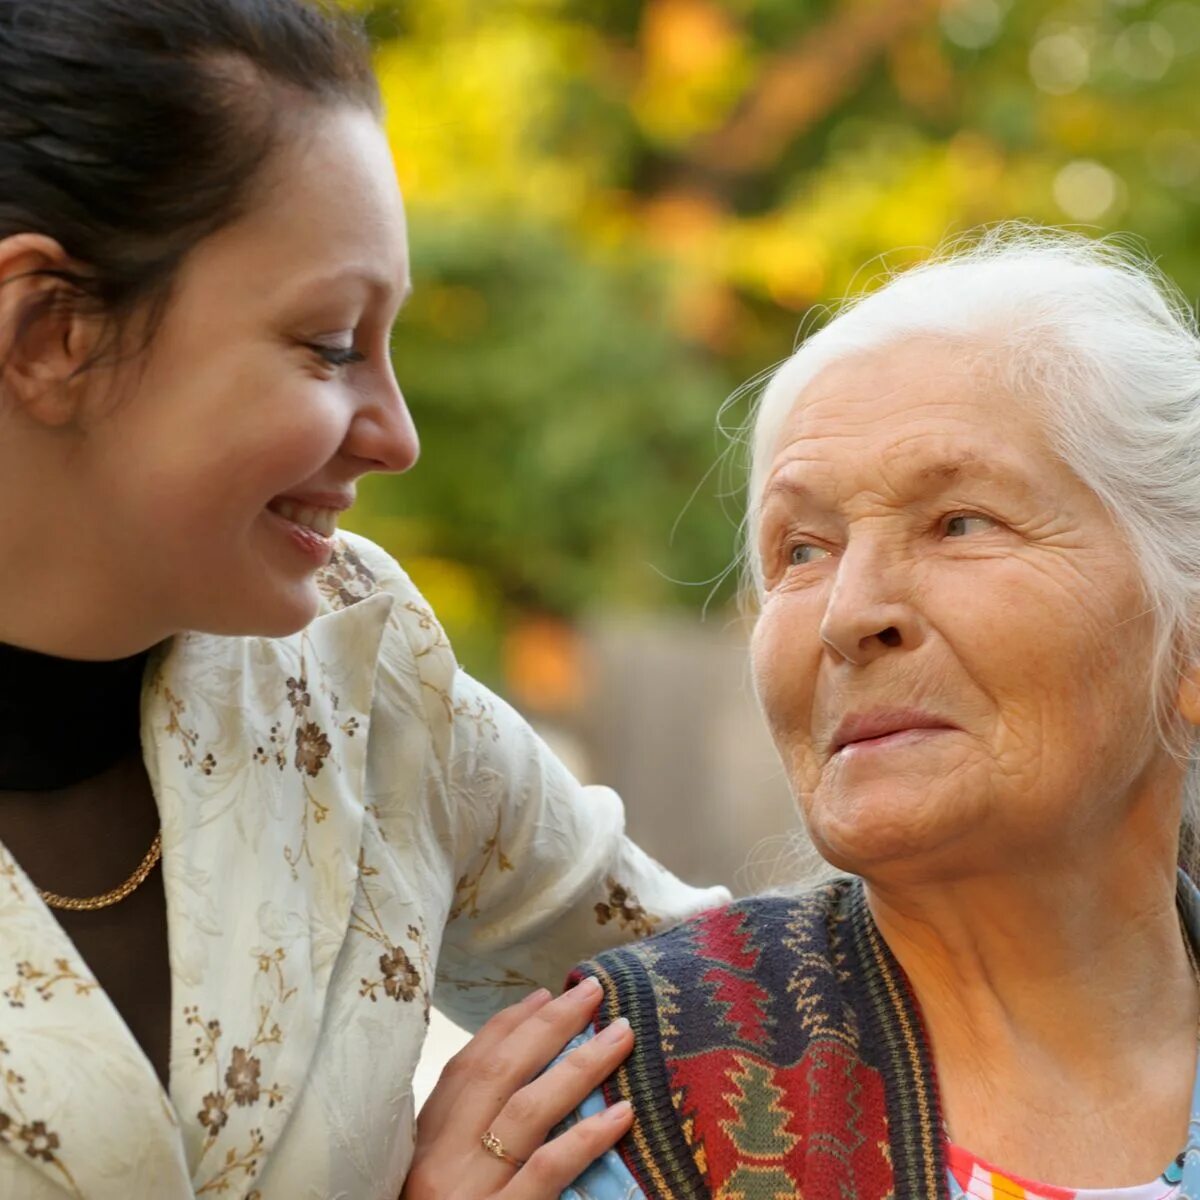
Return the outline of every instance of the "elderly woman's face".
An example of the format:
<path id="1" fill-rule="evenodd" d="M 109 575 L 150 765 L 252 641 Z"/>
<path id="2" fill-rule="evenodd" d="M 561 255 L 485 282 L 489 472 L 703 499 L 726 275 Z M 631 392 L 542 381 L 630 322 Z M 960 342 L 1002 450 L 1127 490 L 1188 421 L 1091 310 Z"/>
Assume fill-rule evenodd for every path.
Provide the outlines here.
<path id="1" fill-rule="evenodd" d="M 1133 558 L 1099 499 L 1052 453 L 1037 418 L 950 343 L 921 339 L 828 367 L 798 396 L 766 474 L 759 540 L 766 594 L 752 644 L 757 688 L 811 833 L 826 858 L 868 875 L 873 865 L 908 860 L 935 872 L 978 871 L 993 863 L 1003 869 L 1096 849 L 1098 839 L 1128 836 L 1138 821 L 1171 821 L 1157 798 L 1175 766 L 1158 747 L 1149 718 L 1149 665 L 1153 633 Z"/>

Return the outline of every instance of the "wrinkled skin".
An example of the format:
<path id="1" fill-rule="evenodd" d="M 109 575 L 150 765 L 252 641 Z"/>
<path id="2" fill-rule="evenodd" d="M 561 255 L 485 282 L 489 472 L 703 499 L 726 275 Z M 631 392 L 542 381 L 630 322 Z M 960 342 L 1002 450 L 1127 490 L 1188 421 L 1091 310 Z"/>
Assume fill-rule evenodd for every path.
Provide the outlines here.
<path id="1" fill-rule="evenodd" d="M 1006 393 L 975 354 L 926 338 L 833 364 L 807 386 L 783 428 L 766 479 L 759 541 L 766 591 L 753 642 L 756 685 L 815 844 L 834 863 L 863 874 L 930 879 L 1053 861 L 1062 854 L 1087 853 L 1116 836 L 1163 836 L 1177 819 L 1177 767 L 1158 745 L 1151 720 L 1150 671 L 1153 631 L 1134 558 L 1101 501 L 1054 455 L 1036 413 Z M 832 754 L 831 739 L 844 715 L 879 705 L 922 708 L 958 727 L 860 755 Z"/>

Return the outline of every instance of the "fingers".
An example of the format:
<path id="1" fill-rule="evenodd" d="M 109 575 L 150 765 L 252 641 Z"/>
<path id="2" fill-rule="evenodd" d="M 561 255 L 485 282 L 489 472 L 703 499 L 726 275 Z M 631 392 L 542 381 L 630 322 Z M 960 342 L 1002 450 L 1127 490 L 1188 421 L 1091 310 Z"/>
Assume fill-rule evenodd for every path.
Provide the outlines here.
<path id="1" fill-rule="evenodd" d="M 545 1070 L 594 1015 L 603 992 L 597 981 L 589 978 L 555 1000 L 538 993 L 497 1015 L 448 1066 L 418 1119 L 418 1144 L 404 1194 L 411 1200 L 552 1200 L 596 1158 L 619 1140 L 633 1119 L 626 1104 L 579 1122 L 544 1146 L 547 1132 L 581 1103 L 627 1056 L 634 1040 L 627 1021 L 620 1019 Z M 493 1156 L 480 1142 L 485 1129 L 493 1132 L 507 1153 L 524 1165 Z"/>
<path id="2" fill-rule="evenodd" d="M 539 989 L 493 1016 L 461 1051 L 448 1062 L 437 1084 L 422 1107 L 418 1119 L 418 1131 L 421 1137 L 435 1138 L 452 1113 L 463 1089 L 471 1084 L 471 1067 L 475 1061 L 488 1059 L 511 1033 L 535 1012 L 551 1000 L 551 993 L 546 989 Z"/>
<path id="3" fill-rule="evenodd" d="M 611 1148 L 628 1130 L 632 1122 L 632 1111 L 628 1101 L 623 1101 L 599 1114 L 579 1122 L 538 1149 L 500 1192 L 497 1200 L 554 1200 L 597 1158 Z"/>
<path id="4" fill-rule="evenodd" d="M 516 1092 L 542 1071 L 589 1022 L 601 1000 L 602 990 L 596 979 L 586 979 L 561 996 L 534 1009 L 503 1039 L 493 1044 L 485 1044 L 476 1039 L 463 1051 L 455 1068 L 467 1076 L 467 1081 L 456 1094 L 453 1117 L 454 1124 L 473 1131 L 476 1137 L 494 1124 L 497 1116 Z M 549 1129 L 549 1123 L 532 1144 L 526 1143 L 526 1150 L 537 1144 Z"/>
<path id="5" fill-rule="evenodd" d="M 542 1143 L 550 1129 L 577 1108 L 616 1068 L 632 1049 L 633 1037 L 628 1020 L 620 1018 L 582 1046 L 578 1047 L 542 1075 L 514 1093 L 492 1122 L 490 1128 L 513 1154 L 522 1159 L 528 1159 Z"/>

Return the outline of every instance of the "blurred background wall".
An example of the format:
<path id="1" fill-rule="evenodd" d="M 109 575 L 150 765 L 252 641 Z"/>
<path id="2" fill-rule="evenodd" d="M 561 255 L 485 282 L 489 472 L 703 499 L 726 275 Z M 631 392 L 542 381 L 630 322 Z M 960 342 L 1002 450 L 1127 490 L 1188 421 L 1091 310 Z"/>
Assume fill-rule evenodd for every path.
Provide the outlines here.
<path id="1" fill-rule="evenodd" d="M 978 224 L 1016 218 L 1138 237 L 1192 298 L 1200 280 L 1200 3 L 1183 0 L 343 0 L 367 15 L 386 97 L 388 129 L 410 210 L 415 293 L 395 332 L 395 363 L 425 445 L 413 472 L 366 486 L 350 523 L 403 561 L 442 617 L 464 665 L 533 717 L 583 775 L 621 788 L 635 836 L 677 872 L 747 891 L 786 876 L 792 808 L 750 697 L 734 567 L 744 468 L 738 435 L 760 376 L 824 319 L 824 305 Z"/>

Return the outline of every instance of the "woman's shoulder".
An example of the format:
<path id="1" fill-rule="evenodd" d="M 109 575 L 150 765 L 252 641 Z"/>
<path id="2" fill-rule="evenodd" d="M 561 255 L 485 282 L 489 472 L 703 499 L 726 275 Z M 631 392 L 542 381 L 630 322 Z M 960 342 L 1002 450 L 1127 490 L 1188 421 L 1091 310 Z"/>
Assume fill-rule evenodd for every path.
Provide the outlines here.
<path id="1" fill-rule="evenodd" d="M 759 895 L 705 911 L 691 919 L 644 940 L 613 948 L 578 966 L 572 974 L 573 981 L 594 974 L 606 988 L 614 1015 L 630 1015 L 625 1009 L 647 1002 L 657 1005 L 672 995 L 707 994 L 716 986 L 761 988 L 770 993 L 794 983 L 798 967 L 832 963 L 848 922 L 861 905 L 861 881 L 845 876 L 816 888 L 796 892 Z"/>
<path id="2" fill-rule="evenodd" d="M 572 978 L 595 974 L 605 990 L 596 1024 L 599 1029 L 624 1016 L 634 1030 L 633 1050 L 603 1087 L 608 1099 L 627 1098 L 634 1106 L 635 1134 L 618 1147 L 627 1175 L 635 1180 L 680 1179 L 679 1195 L 733 1194 L 739 1169 L 762 1170 L 773 1194 L 800 1194 L 808 1157 L 796 1159 L 778 1139 L 777 1129 L 804 1129 L 840 1114 L 838 1085 L 828 1072 L 849 1080 L 858 1094 L 871 1096 L 872 1121 L 881 1113 L 878 1072 L 860 1058 L 863 1005 L 856 991 L 864 943 L 871 929 L 861 880 L 845 877 L 804 892 L 758 896 L 709 911 L 648 940 L 607 951 L 577 968 Z M 879 1157 L 880 1132 L 874 1128 L 865 1153 Z M 605 1180 L 619 1182 L 618 1173 L 608 1169 Z"/>
<path id="3" fill-rule="evenodd" d="M 842 876 L 817 887 L 764 893 L 705 910 L 694 917 L 644 939 L 614 948 L 598 956 L 594 961 L 600 964 L 630 957 L 654 963 L 699 949 L 715 952 L 722 948 L 732 953 L 735 946 L 745 947 L 753 940 L 783 934 L 788 930 L 798 933 L 810 926 L 841 917 L 853 892 L 861 888 L 861 882 L 854 877 Z"/>

